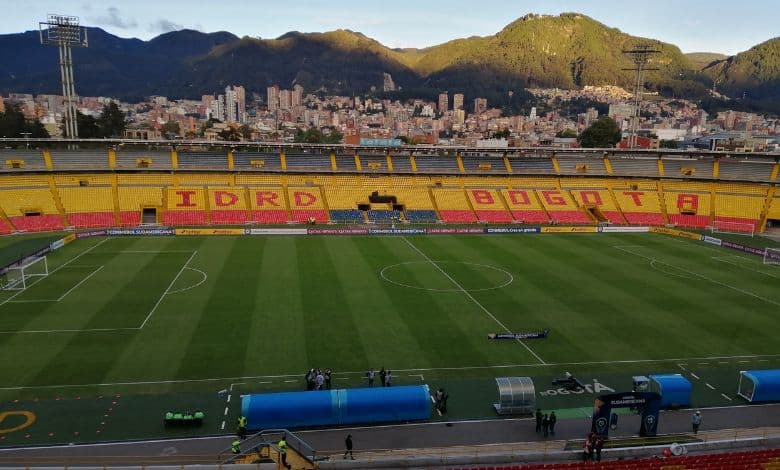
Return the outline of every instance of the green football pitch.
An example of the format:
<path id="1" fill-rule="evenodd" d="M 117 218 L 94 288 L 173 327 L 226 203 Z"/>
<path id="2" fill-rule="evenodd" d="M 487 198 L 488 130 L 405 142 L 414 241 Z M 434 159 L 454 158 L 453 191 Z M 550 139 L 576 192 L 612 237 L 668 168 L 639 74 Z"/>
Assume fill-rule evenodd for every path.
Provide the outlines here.
<path id="1" fill-rule="evenodd" d="M 583 416 L 598 391 L 631 389 L 631 375 L 671 372 L 682 373 L 693 382 L 695 406 L 744 405 L 736 395 L 738 370 L 779 367 L 780 267 L 762 264 L 761 258 L 682 239 L 653 234 L 543 234 L 535 235 L 252 237 L 95 238 L 78 240 L 48 255 L 49 276 L 31 279 L 26 291 L 0 292 L 0 365 L 2 410 L 29 410 L 37 414 L 36 423 L 18 432 L 0 433 L 0 444 L 154 437 L 188 433 L 163 429 L 160 416 L 168 409 L 205 409 L 210 419 L 194 433 L 211 434 L 230 430 L 239 407 L 238 393 L 302 389 L 304 372 L 312 367 L 333 368 L 336 387 L 361 386 L 367 369 L 391 368 L 397 385 L 427 383 L 432 388 L 447 387 L 451 396 L 450 419 L 491 417 L 496 394 L 494 376 L 532 376 L 541 407 L 560 409 L 564 416 Z M 571 394 L 550 384 L 568 370 L 589 386 L 583 394 Z M 488 333 L 538 331 L 550 328 L 548 339 L 490 341 Z M 9 428 L 16 416 L 0 426 Z"/>

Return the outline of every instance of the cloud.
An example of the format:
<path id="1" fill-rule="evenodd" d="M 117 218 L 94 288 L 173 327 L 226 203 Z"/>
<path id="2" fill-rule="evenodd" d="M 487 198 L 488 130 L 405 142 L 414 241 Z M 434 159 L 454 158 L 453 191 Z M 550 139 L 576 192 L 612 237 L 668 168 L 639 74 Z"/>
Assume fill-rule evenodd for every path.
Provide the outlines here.
<path id="1" fill-rule="evenodd" d="M 113 27 L 121 29 L 129 29 L 136 28 L 139 24 L 133 19 L 126 19 L 121 17 L 119 8 L 113 7 L 108 7 L 106 16 L 101 16 L 90 18 L 90 21 L 100 25 Z"/>
<path id="2" fill-rule="evenodd" d="M 147 30 L 153 33 L 164 33 L 183 29 L 184 25 L 176 23 L 172 21 L 165 19 L 160 19 L 148 25 Z"/>

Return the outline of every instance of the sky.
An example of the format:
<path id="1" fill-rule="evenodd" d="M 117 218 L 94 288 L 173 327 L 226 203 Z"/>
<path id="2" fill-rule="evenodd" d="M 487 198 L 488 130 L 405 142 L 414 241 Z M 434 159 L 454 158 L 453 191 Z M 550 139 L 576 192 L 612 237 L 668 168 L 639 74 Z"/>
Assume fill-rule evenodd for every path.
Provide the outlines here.
<path id="1" fill-rule="evenodd" d="M 493 35 L 514 20 L 529 13 L 557 15 L 562 12 L 579 12 L 632 35 L 656 39 L 677 45 L 685 52 L 715 52 L 732 55 L 779 35 L 777 0 L 658 0 L 639 2 L 616 0 L 401 0 L 386 1 L 366 0 L 221 0 L 217 1 L 169 0 L 0 0 L 0 8 L 4 17 L 0 25 L 0 34 L 15 33 L 33 29 L 50 13 L 80 16 L 81 25 L 100 27 L 120 37 L 135 37 L 146 40 L 165 32 L 184 28 L 197 29 L 205 32 L 228 31 L 240 36 L 275 38 L 289 31 L 316 32 L 343 28 L 359 31 L 390 47 L 427 47 L 460 37 Z"/>

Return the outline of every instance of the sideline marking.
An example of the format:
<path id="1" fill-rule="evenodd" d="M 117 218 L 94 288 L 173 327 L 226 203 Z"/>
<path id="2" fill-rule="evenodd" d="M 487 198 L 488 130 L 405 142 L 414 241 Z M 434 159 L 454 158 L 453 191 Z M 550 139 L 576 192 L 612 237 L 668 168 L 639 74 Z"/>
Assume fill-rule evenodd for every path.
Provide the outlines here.
<path id="1" fill-rule="evenodd" d="M 732 401 L 732 398 L 731 398 L 727 395 L 723 393 L 721 393 L 721 396 L 728 400 L 728 401 Z"/>
<path id="2" fill-rule="evenodd" d="M 400 237 L 413 249 L 430 263 L 447 278 L 464 294 L 484 312 L 508 333 L 512 332 L 478 301 L 474 298 L 470 292 L 463 288 L 461 284 L 454 279 L 435 262 L 416 246 L 405 237 Z M 547 363 L 529 347 L 526 343 L 517 338 L 517 342 L 524 346 L 543 366 Z"/>
<path id="3" fill-rule="evenodd" d="M 188 265 L 198 252 L 196 249 L 187 260 L 174 278 L 160 297 L 157 302 L 137 329 L 143 329 L 148 321 L 152 316 L 170 290 L 181 275 Z"/>
<path id="4" fill-rule="evenodd" d="M 49 272 L 48 276 L 41 277 L 33 282 L 26 288 L 9 297 L 0 303 L 0 307 L 12 300 L 19 295 L 25 292 L 30 288 L 66 266 L 75 261 L 84 255 L 108 241 L 111 238 L 105 238 L 105 239 L 88 248 L 69 260 L 65 262 L 56 268 Z"/>
<path id="5" fill-rule="evenodd" d="M 78 283 L 72 287 L 66 292 L 59 297 L 56 301 L 56 302 L 60 302 L 61 301 L 69 294 L 78 287 L 89 279 L 94 275 L 104 268 L 104 266 L 99 266 L 98 268 L 84 278 Z"/>
<path id="6" fill-rule="evenodd" d="M 696 375 L 697 374 L 691 372 L 691 377 L 692 375 L 695 379 L 700 380 L 700 377 Z"/>
<path id="7" fill-rule="evenodd" d="M 685 269 L 645 255 L 628 250 L 618 246 L 613 247 L 628 254 L 629 254 L 643 258 L 652 262 L 657 262 L 697 277 L 727 288 L 731 289 L 754 298 L 780 307 L 780 303 L 770 299 L 768 299 L 752 292 L 747 291 L 731 285 L 727 283 L 719 281 L 698 273 L 691 271 Z"/>
<path id="8" fill-rule="evenodd" d="M 716 390 L 716 388 L 710 384 L 705 382 L 705 385 L 712 390 Z"/>
<path id="9" fill-rule="evenodd" d="M 712 257 L 712 259 L 721 262 L 737 267 L 754 272 L 768 276 L 776 279 L 780 279 L 780 277 L 774 275 L 770 273 L 766 272 L 753 268 L 744 265 L 744 263 L 738 263 L 731 261 L 727 260 L 726 257 Z M 735 256 L 737 258 L 744 259 L 748 259 L 743 257 Z"/>
<path id="10" fill-rule="evenodd" d="M 478 366 L 394 369 L 396 373 L 407 372 L 427 372 L 461 370 L 501 369 L 528 367 L 538 368 L 544 367 L 580 366 L 593 365 L 616 364 L 633 364 L 687 361 L 701 359 L 728 359 L 751 358 L 757 361 L 762 357 L 780 358 L 780 354 L 764 355 L 720 356 L 713 357 L 649 359 L 602 361 L 576 362 L 556 363 L 510 364 Z M 291 374 L 267 375 L 230 377 L 149 381 L 103 383 L 18 386 L 0 387 L 0 390 L 42 389 L 61 388 L 123 386 L 176 384 L 183 383 L 218 382 L 223 381 L 265 379 L 300 377 L 299 373 Z M 334 372 L 334 375 L 365 375 L 365 371 Z M 261 384 L 272 382 L 256 382 Z"/>

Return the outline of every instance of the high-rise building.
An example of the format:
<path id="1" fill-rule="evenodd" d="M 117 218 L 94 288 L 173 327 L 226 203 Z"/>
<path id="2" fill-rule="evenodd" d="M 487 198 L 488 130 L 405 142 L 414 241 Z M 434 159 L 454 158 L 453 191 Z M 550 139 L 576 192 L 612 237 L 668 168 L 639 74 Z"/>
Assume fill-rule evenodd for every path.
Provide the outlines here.
<path id="1" fill-rule="evenodd" d="M 219 95 L 211 102 L 208 114 L 210 118 L 216 119 L 220 121 L 225 121 L 225 95 Z"/>
<path id="2" fill-rule="evenodd" d="M 479 114 L 484 113 L 487 109 L 487 99 L 485 98 L 476 98 L 474 101 L 474 113 Z"/>
<path id="3" fill-rule="evenodd" d="M 303 105 L 303 97 L 304 89 L 301 85 L 297 84 L 293 87 L 292 98 L 292 107 L 298 107 Z"/>
<path id="4" fill-rule="evenodd" d="M 453 110 L 461 110 L 463 109 L 464 101 L 464 95 L 461 93 L 455 93 L 453 97 Z"/>
<path id="5" fill-rule="evenodd" d="M 284 89 L 279 91 L 279 109 L 284 110 L 289 110 L 292 106 L 292 91 Z"/>
<path id="6" fill-rule="evenodd" d="M 238 102 L 237 98 L 236 93 L 232 87 L 228 86 L 225 89 L 225 117 L 226 121 L 231 122 L 239 122 L 238 111 Z"/>
<path id="7" fill-rule="evenodd" d="M 443 114 L 447 112 L 449 108 L 448 107 L 449 99 L 448 94 L 449 93 L 445 92 L 438 95 L 438 108 L 439 112 Z"/>
<path id="8" fill-rule="evenodd" d="M 274 85 L 267 88 L 267 109 L 271 112 L 276 111 L 279 107 L 279 98 L 280 90 L 278 85 Z"/>
<path id="9" fill-rule="evenodd" d="M 238 121 L 243 123 L 246 119 L 245 120 L 246 110 L 246 92 L 244 86 L 233 86 L 237 102 L 238 114 Z"/>

